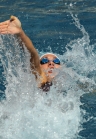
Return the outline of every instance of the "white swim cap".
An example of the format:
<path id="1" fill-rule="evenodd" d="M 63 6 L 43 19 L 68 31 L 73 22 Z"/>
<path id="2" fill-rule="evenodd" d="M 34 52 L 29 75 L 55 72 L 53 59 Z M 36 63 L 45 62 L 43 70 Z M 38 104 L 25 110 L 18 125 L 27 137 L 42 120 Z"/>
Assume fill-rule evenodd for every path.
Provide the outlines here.
<path id="1" fill-rule="evenodd" d="M 56 55 L 52 53 L 47 53 L 43 54 L 40 58 L 41 59 L 45 56 L 49 54 L 54 56 L 60 60 L 57 56 L 58 55 Z"/>

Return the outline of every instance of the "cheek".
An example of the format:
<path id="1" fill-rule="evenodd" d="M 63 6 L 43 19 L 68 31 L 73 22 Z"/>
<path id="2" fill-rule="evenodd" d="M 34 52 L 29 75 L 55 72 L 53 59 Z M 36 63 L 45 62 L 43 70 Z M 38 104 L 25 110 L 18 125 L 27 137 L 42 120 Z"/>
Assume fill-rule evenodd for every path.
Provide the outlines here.
<path id="1" fill-rule="evenodd" d="M 48 68 L 48 64 L 43 64 L 45 65 L 41 65 L 41 68 L 46 70 Z"/>
<path id="2" fill-rule="evenodd" d="M 60 68 L 60 65 L 56 64 L 55 67 L 56 68 Z"/>

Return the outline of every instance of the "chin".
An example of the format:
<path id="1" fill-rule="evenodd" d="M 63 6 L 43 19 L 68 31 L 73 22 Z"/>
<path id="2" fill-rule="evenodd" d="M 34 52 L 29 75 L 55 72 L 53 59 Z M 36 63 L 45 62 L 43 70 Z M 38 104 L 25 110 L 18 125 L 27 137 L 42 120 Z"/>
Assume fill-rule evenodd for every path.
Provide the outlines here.
<path id="1" fill-rule="evenodd" d="M 56 76 L 52 73 L 48 73 L 48 78 L 50 79 L 52 79 Z"/>

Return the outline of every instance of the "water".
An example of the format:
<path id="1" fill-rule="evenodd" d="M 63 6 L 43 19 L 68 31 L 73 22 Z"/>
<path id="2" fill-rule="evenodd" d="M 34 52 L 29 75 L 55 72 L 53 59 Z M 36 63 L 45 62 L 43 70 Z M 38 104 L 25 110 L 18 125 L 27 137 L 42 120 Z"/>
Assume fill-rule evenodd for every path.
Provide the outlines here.
<path id="1" fill-rule="evenodd" d="M 0 82 L 0 93 L 1 97 L 0 108 L 0 139 L 27 139 L 71 139 L 95 139 L 96 137 L 95 128 L 96 130 L 96 89 L 96 65 L 95 58 L 96 60 L 95 39 L 95 24 L 96 20 L 95 13 L 95 8 L 96 2 L 93 0 L 91 2 L 84 0 L 79 0 L 78 2 L 69 0 L 61 0 L 39 1 L 30 1 L 20 0 L 19 2 L 15 1 L 10 1 L 2 0 L 0 3 L 1 7 L 0 12 L 1 12 L 0 21 L 8 19 L 11 15 L 15 15 L 19 17 L 22 23 L 22 27 L 28 35 L 32 39 L 34 44 L 40 55 L 46 52 L 53 52 L 59 56 L 63 65 L 60 73 L 54 81 L 54 84 L 49 92 L 46 94 L 41 90 L 37 88 L 36 84 L 37 85 L 33 75 L 30 72 L 30 64 L 29 62 L 30 56 L 26 48 L 22 49 L 16 37 L 9 35 L 0 35 L 0 71 L 1 75 Z"/>

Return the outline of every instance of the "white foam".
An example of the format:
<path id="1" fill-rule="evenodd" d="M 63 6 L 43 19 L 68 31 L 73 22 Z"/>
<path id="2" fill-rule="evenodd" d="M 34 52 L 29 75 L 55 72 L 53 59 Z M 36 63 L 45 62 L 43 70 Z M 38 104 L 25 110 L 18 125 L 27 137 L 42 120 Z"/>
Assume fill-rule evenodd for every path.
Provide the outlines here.
<path id="1" fill-rule="evenodd" d="M 7 43 L 5 39 L 6 36 L 1 36 L 0 39 L 0 55 L 2 63 L 4 68 L 4 72 L 6 79 L 6 91 L 5 89 L 6 96 L 6 100 L 0 103 L 0 137 L 3 139 L 27 139 L 25 138 L 32 139 L 71 139 L 77 137 L 79 132 L 82 128 L 81 124 L 83 121 L 83 116 L 81 112 L 80 105 L 82 105 L 80 101 L 80 96 L 86 92 L 82 86 L 82 88 L 75 82 L 79 81 L 85 83 L 87 82 L 89 86 L 87 86 L 87 92 L 92 89 L 92 85 L 96 83 L 93 78 L 88 78 L 87 76 L 91 70 L 96 68 L 95 64 L 96 64 L 95 60 L 95 56 L 89 48 L 89 38 L 86 32 L 83 27 L 79 28 L 83 33 L 83 37 L 76 40 L 70 42 L 66 47 L 68 51 L 63 55 L 59 58 L 66 64 L 62 66 L 62 72 L 58 75 L 57 75 L 53 85 L 47 95 L 43 92 L 37 88 L 37 85 L 35 80 L 34 75 L 31 74 L 30 69 L 30 65 L 29 61 L 30 55 L 26 50 L 25 56 L 20 49 L 19 45 L 14 37 L 15 36 L 7 36 Z M 77 18 L 74 18 L 77 26 L 80 24 Z M 14 42 L 14 47 L 11 47 L 10 42 Z M 71 46 L 72 50 L 69 50 L 67 46 Z M 90 65 L 93 68 L 89 68 Z M 88 54 L 87 56 L 86 49 Z M 4 56 L 5 51 L 6 55 Z"/>

